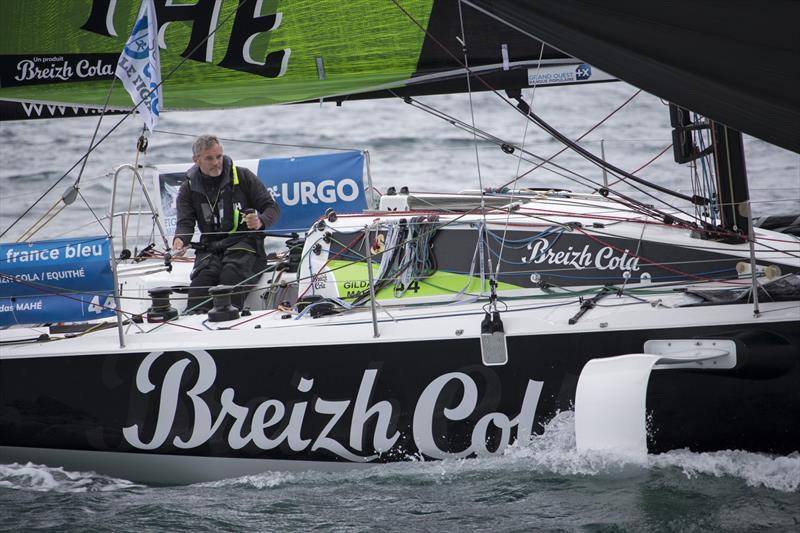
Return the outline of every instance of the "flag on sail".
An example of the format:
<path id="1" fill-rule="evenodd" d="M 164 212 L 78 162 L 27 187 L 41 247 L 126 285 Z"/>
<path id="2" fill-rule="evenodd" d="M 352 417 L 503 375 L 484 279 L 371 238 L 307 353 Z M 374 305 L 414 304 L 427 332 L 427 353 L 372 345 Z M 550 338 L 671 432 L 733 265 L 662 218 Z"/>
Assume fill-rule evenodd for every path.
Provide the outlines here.
<path id="1" fill-rule="evenodd" d="M 162 100 L 159 50 L 157 43 L 157 24 L 155 7 L 152 0 L 143 0 L 135 23 L 130 36 L 119 58 L 116 70 L 116 75 L 122 82 L 135 104 L 142 103 L 138 108 L 148 128 L 152 132 L 158 122 Z"/>

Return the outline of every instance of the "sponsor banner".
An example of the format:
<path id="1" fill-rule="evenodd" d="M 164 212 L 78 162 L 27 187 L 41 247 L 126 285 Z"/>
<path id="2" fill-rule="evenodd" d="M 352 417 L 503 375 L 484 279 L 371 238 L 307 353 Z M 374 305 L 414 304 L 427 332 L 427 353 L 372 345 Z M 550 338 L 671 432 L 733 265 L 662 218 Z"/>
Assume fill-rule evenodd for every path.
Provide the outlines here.
<path id="1" fill-rule="evenodd" d="M 329 208 L 342 213 L 362 212 L 367 206 L 363 184 L 363 152 L 348 152 L 315 156 L 259 160 L 257 175 L 272 191 L 281 208 L 281 217 L 277 224 L 270 229 L 292 231 L 306 231 Z"/>
<path id="2" fill-rule="evenodd" d="M 186 172 L 192 165 L 161 165 L 157 167 L 157 171 L 154 176 L 156 181 L 155 188 L 159 191 L 160 199 L 160 216 L 165 233 L 168 237 L 174 235 L 177 222 L 177 217 L 176 200 L 181 184 L 187 179 Z M 233 162 L 238 166 L 246 166 L 240 163 Z"/>
<path id="3" fill-rule="evenodd" d="M 341 153 L 285 158 L 234 161 L 234 165 L 252 170 L 271 191 L 281 210 L 280 220 L 268 230 L 305 232 L 329 207 L 338 212 L 361 212 L 367 205 L 363 183 L 364 156 L 362 152 L 352 151 Z M 161 218 L 167 235 L 174 235 L 177 220 L 176 201 L 180 186 L 186 178 L 185 172 L 192 165 L 159 165 L 154 176 L 156 189 L 160 192 Z"/>
<path id="4" fill-rule="evenodd" d="M 76 54 L 50 54 L 0 55 L 0 87 L 10 87 L 30 85 L 61 83 L 80 81 L 109 80 L 113 78 L 116 65 L 119 55 L 108 53 L 78 53 Z"/>
<path id="5" fill-rule="evenodd" d="M 113 276 L 111 271 L 109 243 L 106 236 L 75 239 L 62 239 L 29 243 L 0 244 L 0 326 L 19 324 L 35 324 L 51 322 L 84 321 L 113 315 Z"/>
<path id="6" fill-rule="evenodd" d="M 570 64 L 571 65 L 542 66 L 538 68 L 528 68 L 528 82 L 529 86 L 569 84 L 588 82 L 609 81 L 617 79 L 605 72 L 584 63 L 578 65 Z"/>

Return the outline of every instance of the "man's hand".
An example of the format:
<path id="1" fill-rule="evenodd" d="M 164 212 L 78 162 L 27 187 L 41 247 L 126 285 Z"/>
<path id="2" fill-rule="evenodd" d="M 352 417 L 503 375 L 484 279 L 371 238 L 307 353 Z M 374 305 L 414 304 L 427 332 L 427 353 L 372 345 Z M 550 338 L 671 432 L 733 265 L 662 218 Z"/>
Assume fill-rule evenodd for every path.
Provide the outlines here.
<path id="1" fill-rule="evenodd" d="M 180 237 L 175 237 L 173 241 L 172 248 L 172 253 L 173 257 L 180 257 L 184 255 L 186 251 L 186 247 L 184 243 Z"/>
<path id="2" fill-rule="evenodd" d="M 264 227 L 262 222 L 258 216 L 257 212 L 253 211 L 245 214 L 244 219 L 248 229 L 253 230 L 258 230 Z"/>

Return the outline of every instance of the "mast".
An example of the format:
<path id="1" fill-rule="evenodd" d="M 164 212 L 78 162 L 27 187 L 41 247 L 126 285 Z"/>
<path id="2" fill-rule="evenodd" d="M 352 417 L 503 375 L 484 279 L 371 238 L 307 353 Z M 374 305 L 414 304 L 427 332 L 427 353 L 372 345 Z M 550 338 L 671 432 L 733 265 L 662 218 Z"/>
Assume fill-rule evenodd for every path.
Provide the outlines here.
<path id="1" fill-rule="evenodd" d="M 716 197 L 720 219 L 719 228 L 727 233 L 733 233 L 739 235 L 732 237 L 728 234 L 720 239 L 729 241 L 742 242 L 746 239 L 749 221 L 749 193 L 743 144 L 741 133 L 715 121 L 692 122 L 689 111 L 670 103 L 670 117 L 673 130 L 673 149 L 675 161 L 680 164 L 687 163 L 709 155 L 713 156 L 716 181 Z M 692 137 L 692 131 L 710 129 L 711 135 L 711 146 L 700 152 Z"/>
<path id="2" fill-rule="evenodd" d="M 721 124 L 711 121 L 711 127 L 717 182 L 717 189 L 722 228 L 745 236 L 748 230 L 749 208 L 749 193 L 743 144 L 741 133 Z"/>

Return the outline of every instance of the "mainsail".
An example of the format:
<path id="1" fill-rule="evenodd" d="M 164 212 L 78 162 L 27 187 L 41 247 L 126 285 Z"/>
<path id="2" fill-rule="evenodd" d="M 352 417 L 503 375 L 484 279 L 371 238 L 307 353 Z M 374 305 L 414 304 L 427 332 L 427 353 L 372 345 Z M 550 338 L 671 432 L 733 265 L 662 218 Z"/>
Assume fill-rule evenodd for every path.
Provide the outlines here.
<path id="1" fill-rule="evenodd" d="M 348 0 L 197 0 L 193 4 L 157 0 L 166 109 L 205 109 L 287 103 L 314 100 L 466 91 L 465 64 L 482 78 L 470 90 L 519 88 L 531 85 L 531 66 L 566 65 L 566 74 L 548 79 L 557 83 L 605 81 L 612 75 L 719 123 L 800 153 L 800 60 L 800 46 L 794 26 L 800 18 L 800 3 L 790 0 L 747 1 L 677 0 L 640 3 L 633 0 Z M 138 11 L 140 0 L 6 0 L 0 30 L 0 100 L 31 101 L 65 105 L 104 106 L 116 59 Z M 118 85 L 107 100 L 112 107 L 130 107 L 125 94 Z"/>
<path id="2" fill-rule="evenodd" d="M 192 4 L 156 0 L 165 110 L 240 107 L 314 100 L 380 96 L 412 94 L 459 92 L 466 91 L 465 63 L 487 83 L 472 83 L 472 90 L 519 88 L 529 86 L 532 67 L 562 65 L 566 73 L 549 79 L 553 84 L 608 80 L 604 73 L 589 70 L 577 60 L 457 2 L 437 0 L 403 0 L 379 2 L 372 0 L 291 0 L 266 2 L 261 0 L 198 0 Z M 37 0 L 9 0 L 0 27 L 0 99 L 76 105 L 103 106 L 107 99 L 116 62 L 139 9 L 140 0 Z M 108 101 L 111 106 L 129 107 L 128 96 L 117 83 Z M 460 40 L 463 25 L 466 42 L 466 56 Z"/>

